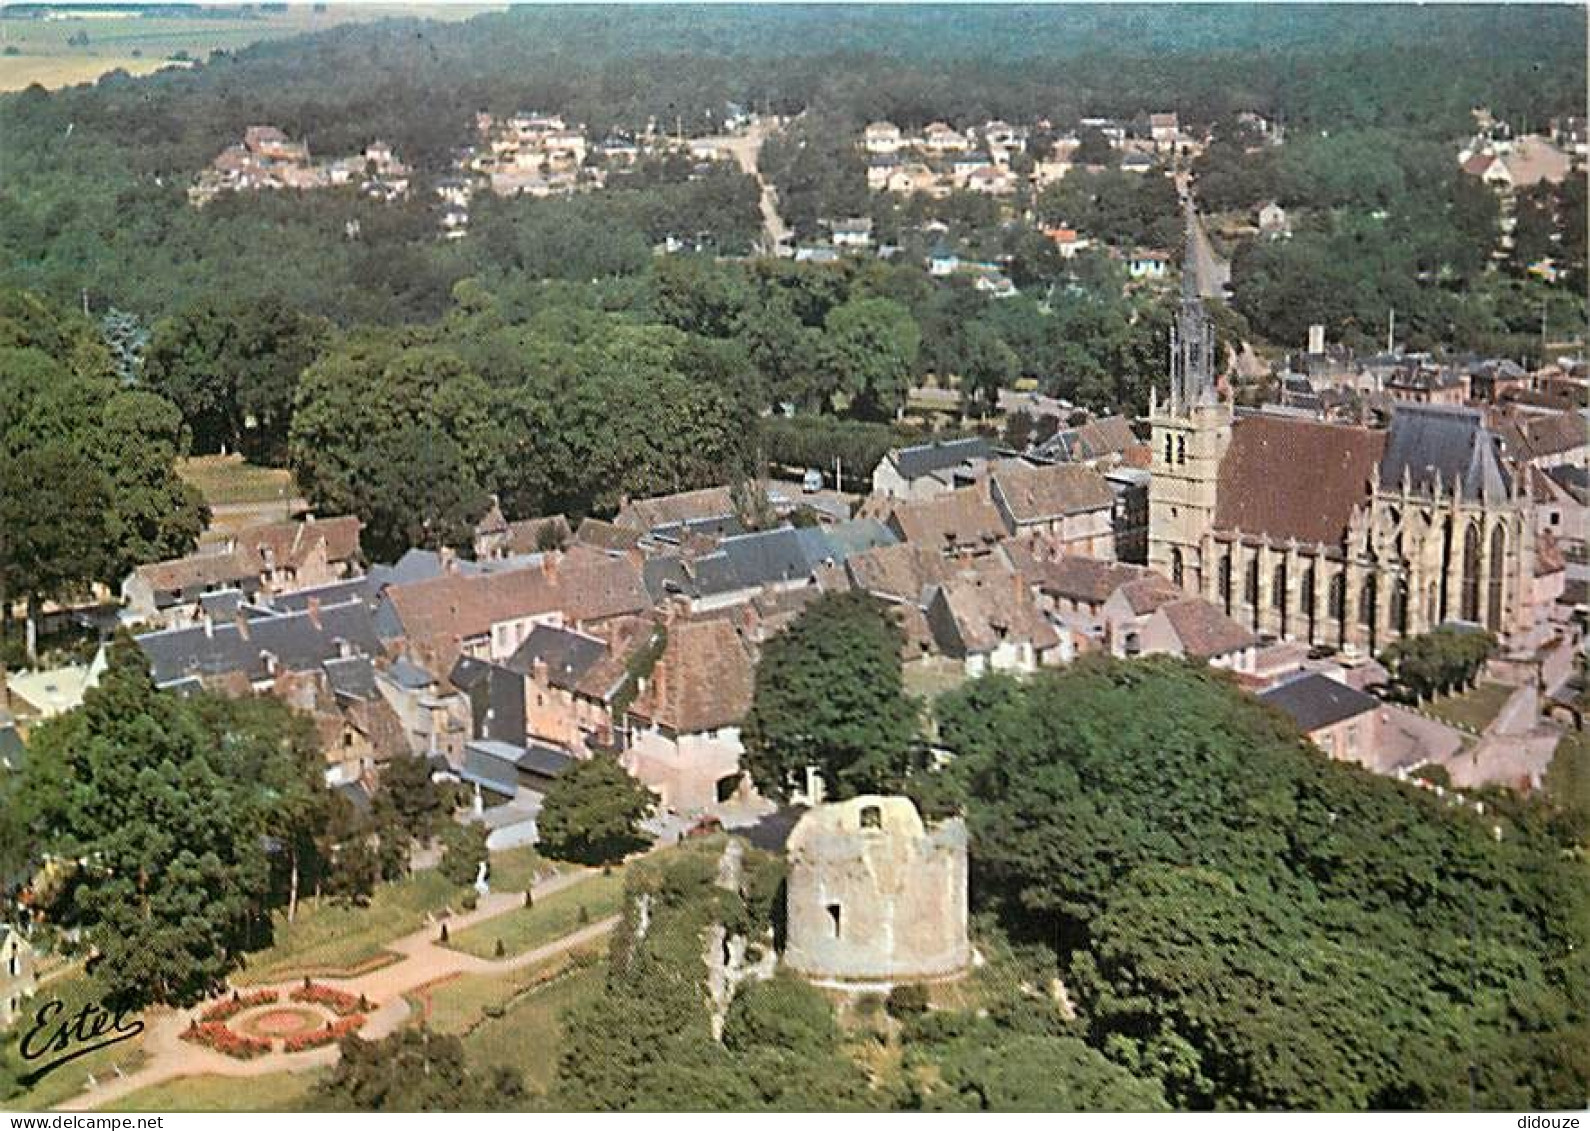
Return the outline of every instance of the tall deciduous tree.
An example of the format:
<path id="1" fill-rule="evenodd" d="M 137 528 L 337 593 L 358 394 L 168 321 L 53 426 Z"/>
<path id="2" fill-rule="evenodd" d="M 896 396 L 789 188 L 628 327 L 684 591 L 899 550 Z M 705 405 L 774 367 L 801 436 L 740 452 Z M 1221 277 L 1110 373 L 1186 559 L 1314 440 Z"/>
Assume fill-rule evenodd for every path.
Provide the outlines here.
<path id="1" fill-rule="evenodd" d="M 760 790 L 781 800 L 803 787 L 808 766 L 819 771 L 828 796 L 841 797 L 897 786 L 907 769 L 910 746 L 916 736 L 916 709 L 903 693 L 900 633 L 882 605 L 864 594 L 826 594 L 808 606 L 786 631 L 769 640 L 757 667 L 752 706 L 742 729 L 747 765 Z"/>
<path id="2" fill-rule="evenodd" d="M 647 839 L 641 825 L 654 809 L 656 796 L 624 770 L 613 757 L 598 755 L 577 762 L 565 770 L 550 786 L 537 821 L 540 850 L 549 857 L 589 864 L 612 864 L 646 845 Z"/>

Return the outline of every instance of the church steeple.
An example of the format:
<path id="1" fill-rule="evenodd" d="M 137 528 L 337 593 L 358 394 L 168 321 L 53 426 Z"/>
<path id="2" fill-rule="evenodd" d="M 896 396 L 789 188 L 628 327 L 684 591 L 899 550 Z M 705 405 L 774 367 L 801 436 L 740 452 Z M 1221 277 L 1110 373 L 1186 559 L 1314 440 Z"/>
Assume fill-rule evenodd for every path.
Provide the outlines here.
<path id="1" fill-rule="evenodd" d="M 1215 381 L 1215 343 L 1213 327 L 1202 301 L 1198 265 L 1198 254 L 1195 212 L 1189 206 L 1187 210 L 1186 241 L 1182 266 L 1181 300 L 1177 316 L 1171 330 L 1170 400 L 1169 412 L 1180 416 L 1196 405 L 1217 403 L 1218 397 Z"/>

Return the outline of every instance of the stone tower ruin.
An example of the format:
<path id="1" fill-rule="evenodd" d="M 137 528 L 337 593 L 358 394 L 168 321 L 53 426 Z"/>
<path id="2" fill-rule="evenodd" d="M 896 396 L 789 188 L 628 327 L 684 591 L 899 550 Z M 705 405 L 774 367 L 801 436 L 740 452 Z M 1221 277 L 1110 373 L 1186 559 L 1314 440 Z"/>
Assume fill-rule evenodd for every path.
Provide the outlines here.
<path id="1" fill-rule="evenodd" d="M 913 803 L 905 797 L 864 796 L 816 807 L 803 815 L 788 839 L 787 926 L 786 964 L 813 982 L 838 985 L 887 984 L 949 979 L 964 974 L 971 960 L 967 929 L 967 833 L 958 817 L 927 828 Z"/>

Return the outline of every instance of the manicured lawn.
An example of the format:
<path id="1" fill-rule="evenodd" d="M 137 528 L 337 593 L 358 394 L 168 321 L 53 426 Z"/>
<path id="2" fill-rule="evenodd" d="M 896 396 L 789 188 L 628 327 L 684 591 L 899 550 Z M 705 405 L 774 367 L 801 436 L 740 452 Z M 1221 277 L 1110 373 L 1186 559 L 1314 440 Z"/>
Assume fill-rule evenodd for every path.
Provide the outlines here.
<path id="1" fill-rule="evenodd" d="M 483 958 L 497 957 L 496 942 L 502 940 L 505 958 L 548 944 L 582 927 L 580 908 L 585 908 L 585 922 L 595 922 L 617 912 L 622 904 L 624 878 L 622 869 L 615 869 L 611 875 L 598 874 L 539 900 L 530 908 L 520 908 L 460 932 L 452 937 L 450 946 Z"/>
<path id="2" fill-rule="evenodd" d="M 179 462 L 178 472 L 185 481 L 196 487 L 210 505 L 249 504 L 291 500 L 297 494 L 289 471 L 251 465 L 236 455 L 194 457 Z"/>
<path id="3" fill-rule="evenodd" d="M 1444 721 L 1482 732 L 1492 722 L 1515 689 L 1502 684 L 1482 683 L 1473 690 L 1433 700 L 1425 708 L 1428 712 Z"/>
<path id="4" fill-rule="evenodd" d="M 284 1072 L 255 1077 L 193 1076 L 159 1083 L 137 1091 L 110 1105 L 95 1110 L 110 1112 L 192 1111 L 197 1112 L 271 1112 L 312 1110 L 307 1107 L 308 1093 L 326 1069 L 294 1073 Z"/>
<path id="5" fill-rule="evenodd" d="M 143 1039 L 140 1035 L 70 1061 L 44 1075 L 36 1084 L 19 1095 L 6 1100 L 3 1106 L 10 1111 L 39 1111 L 68 1100 L 85 1089 L 90 1074 L 99 1079 L 114 1074 L 116 1065 L 129 1072 L 141 1064 Z M 54 979 L 41 989 L 26 1017 L 5 1035 L 7 1059 L 23 1073 L 29 1069 L 17 1052 L 17 1043 L 32 1024 L 33 1011 L 51 1000 L 59 1000 L 66 1006 L 57 1017 L 73 1017 L 85 1003 L 99 1000 L 91 981 L 79 971 Z"/>
<path id="6" fill-rule="evenodd" d="M 489 1020 L 488 1011 L 500 1013 L 519 997 L 529 992 L 541 993 L 545 990 L 532 988 L 561 977 L 579 962 L 599 964 L 606 954 L 607 942 L 605 938 L 568 951 L 535 966 L 500 974 L 466 975 L 435 985 L 423 996 L 413 993 L 407 995 L 414 1010 L 413 1018 L 424 1017 L 429 1028 L 438 1032 L 463 1034 Z"/>
<path id="7" fill-rule="evenodd" d="M 605 966 L 598 964 L 569 974 L 520 999 L 501 1018 L 488 1018 L 464 1040 L 471 1065 L 483 1071 L 500 1064 L 522 1074 L 529 1088 L 544 1092 L 554 1079 L 562 1042 L 564 1012 L 594 998 L 601 990 L 605 975 Z"/>
<path id="8" fill-rule="evenodd" d="M 327 901 L 301 903 L 295 923 L 287 924 L 284 912 L 274 913 L 275 945 L 249 956 L 247 967 L 234 976 L 233 981 L 242 984 L 279 981 L 306 973 L 335 974 L 381 957 L 387 942 L 422 928 L 427 912 L 437 912 L 449 905 L 459 911 L 464 889 L 449 882 L 437 870 L 428 870 L 396 883 L 379 886 L 367 907 L 346 907 Z"/>
<path id="9" fill-rule="evenodd" d="M 521 846 L 491 854 L 489 865 L 489 883 L 493 891 L 521 891 L 530 886 L 538 873 L 544 880 L 559 871 L 559 866 L 542 858 L 532 846 Z"/>

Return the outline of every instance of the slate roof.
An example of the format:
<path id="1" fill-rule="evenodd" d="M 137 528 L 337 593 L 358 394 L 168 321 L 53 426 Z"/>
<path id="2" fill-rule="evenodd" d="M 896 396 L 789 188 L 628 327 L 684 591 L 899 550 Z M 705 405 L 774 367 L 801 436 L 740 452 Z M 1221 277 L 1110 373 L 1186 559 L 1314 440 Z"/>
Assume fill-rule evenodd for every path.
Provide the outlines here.
<path id="1" fill-rule="evenodd" d="M 318 601 L 322 607 L 365 598 L 370 590 L 368 578 L 360 577 L 317 587 L 270 596 L 269 601 L 270 608 L 279 612 L 295 612 L 307 609 L 312 600 Z"/>
<path id="2" fill-rule="evenodd" d="M 245 632 L 235 622 L 160 631 L 141 635 L 135 639 L 149 659 L 154 680 L 160 686 L 187 678 L 210 678 L 239 673 L 253 682 L 270 678 L 265 655 L 273 656 L 280 668 L 293 672 L 311 670 L 340 655 L 343 641 L 355 652 L 368 656 L 378 655 L 382 650 L 369 607 L 362 600 L 320 608 L 318 628 L 309 612 L 289 613 L 248 621 Z"/>
<path id="3" fill-rule="evenodd" d="M 328 659 L 324 664 L 330 688 L 339 697 L 358 700 L 373 700 L 377 694 L 375 683 L 373 662 L 367 656 Z"/>
<path id="4" fill-rule="evenodd" d="M 435 678 L 424 669 L 406 659 L 399 658 L 391 663 L 385 670 L 386 676 L 396 685 L 408 690 L 424 690 L 436 682 Z"/>
<path id="5" fill-rule="evenodd" d="M 1219 469 L 1219 487 L 1214 525 L 1217 530 L 1262 534 L 1278 539 L 1297 538 L 1300 542 L 1338 544 L 1343 539 L 1353 508 L 1369 500 L 1371 473 L 1385 450 L 1386 433 L 1365 428 L 1269 415 L 1241 416 L 1235 423 L 1229 447 Z"/>
<path id="6" fill-rule="evenodd" d="M 892 450 L 886 457 L 893 462 L 901 477 L 909 481 L 957 466 L 969 460 L 990 458 L 995 452 L 992 444 L 986 437 L 971 437 L 962 440 L 943 441 Z"/>
<path id="7" fill-rule="evenodd" d="M 1264 702 L 1281 710 L 1291 717 L 1304 732 L 1308 733 L 1377 709 L 1381 704 L 1372 696 L 1318 673 L 1308 673 L 1264 692 L 1258 697 Z"/>
<path id="8" fill-rule="evenodd" d="M 545 625 L 537 625 L 505 664 L 510 670 L 531 675 L 538 660 L 546 664 L 550 686 L 566 690 L 575 690 L 584 674 L 606 655 L 608 649 L 605 641 L 582 633 Z"/>
<path id="9" fill-rule="evenodd" d="M 841 562 L 857 551 L 894 543 L 894 534 L 873 520 L 851 520 L 829 527 L 786 527 L 723 538 L 712 552 L 695 557 L 667 556 L 649 559 L 643 567 L 647 588 L 657 600 L 670 591 L 698 597 L 708 597 L 808 579 L 825 564 Z"/>
<path id="10" fill-rule="evenodd" d="M 1439 487 L 1444 495 L 1458 482 L 1464 498 L 1497 502 L 1505 500 L 1511 489 L 1511 479 L 1497 454 L 1494 436 L 1485 428 L 1480 411 L 1460 407 L 1425 405 L 1399 405 L 1394 412 L 1380 465 L 1380 481 L 1389 488 L 1401 484 L 1406 469 L 1415 492 L 1428 493 Z"/>

